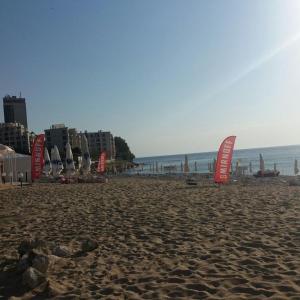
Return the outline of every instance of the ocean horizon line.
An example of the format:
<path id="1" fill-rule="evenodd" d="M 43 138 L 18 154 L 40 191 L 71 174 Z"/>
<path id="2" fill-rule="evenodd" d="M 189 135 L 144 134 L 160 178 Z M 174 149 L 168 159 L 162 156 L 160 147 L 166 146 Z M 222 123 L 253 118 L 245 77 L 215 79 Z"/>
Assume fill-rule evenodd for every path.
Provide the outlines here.
<path id="1" fill-rule="evenodd" d="M 144 156 L 140 156 L 135 158 L 134 160 L 140 159 L 153 158 L 160 158 L 168 156 L 170 157 L 173 156 L 180 156 L 189 155 L 204 154 L 217 153 L 218 151 L 219 150 L 215 150 L 211 151 L 195 152 L 190 153 L 186 153 L 168 154 Z M 234 149 L 234 152 L 239 151 L 255 150 L 266 149 L 280 148 L 291 147 L 299 147 L 300 145 L 300 144 L 290 144 L 292 145 L 287 145 L 269 146 L 262 147 L 244 148 Z"/>

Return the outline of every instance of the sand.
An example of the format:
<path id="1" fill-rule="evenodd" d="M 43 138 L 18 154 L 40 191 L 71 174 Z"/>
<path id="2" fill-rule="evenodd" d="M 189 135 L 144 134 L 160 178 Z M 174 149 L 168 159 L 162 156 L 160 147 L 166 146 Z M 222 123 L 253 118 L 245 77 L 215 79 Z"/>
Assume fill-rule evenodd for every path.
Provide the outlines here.
<path id="1" fill-rule="evenodd" d="M 47 298 L 60 299 L 291 299 L 300 299 L 300 187 L 290 187 L 282 182 L 233 184 L 219 188 L 209 184 L 193 187 L 186 186 L 184 181 L 136 178 L 121 178 L 112 180 L 107 184 L 36 184 L 27 187 L 0 191 L 0 294 L 3 299 L 43 299 Z M 48 273 L 49 283 L 31 292 L 22 287 L 13 270 L 18 255 L 16 250 L 21 241 L 31 236 L 37 236 L 41 239 L 69 247 L 74 254 L 71 258 L 51 257 L 52 263 Z M 100 243 L 96 250 L 80 255 L 76 255 L 82 239 L 88 237 L 95 239 Z"/>

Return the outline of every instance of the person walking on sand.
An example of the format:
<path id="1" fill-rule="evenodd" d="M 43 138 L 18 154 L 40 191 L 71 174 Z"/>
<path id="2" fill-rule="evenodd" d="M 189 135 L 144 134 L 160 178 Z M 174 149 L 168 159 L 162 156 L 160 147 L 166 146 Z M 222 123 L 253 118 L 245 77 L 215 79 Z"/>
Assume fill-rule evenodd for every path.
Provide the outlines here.
<path id="1" fill-rule="evenodd" d="M 20 172 L 18 173 L 18 177 L 20 184 L 21 188 L 23 184 L 23 176 L 24 176 L 22 172 Z"/>
<path id="2" fill-rule="evenodd" d="M 6 173 L 4 172 L 3 171 L 1 175 L 2 177 L 2 183 L 5 184 L 6 182 Z"/>

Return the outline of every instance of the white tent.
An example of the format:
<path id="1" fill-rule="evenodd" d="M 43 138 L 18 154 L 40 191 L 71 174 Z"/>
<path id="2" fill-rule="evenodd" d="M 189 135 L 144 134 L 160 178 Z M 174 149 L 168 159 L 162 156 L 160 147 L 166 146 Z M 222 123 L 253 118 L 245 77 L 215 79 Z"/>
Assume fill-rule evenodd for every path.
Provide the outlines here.
<path id="1" fill-rule="evenodd" d="M 6 183 L 8 181 L 17 181 L 16 159 L 16 154 L 14 150 L 7 146 L 2 144 L 0 144 L 0 167 L 1 179 L 5 178 Z"/>
<path id="2" fill-rule="evenodd" d="M 27 155 L 19 154 L 9 147 L 5 145 L 0 144 L 0 182 L 4 179 L 6 183 L 9 182 L 16 182 L 19 180 L 18 176 L 21 172 L 23 175 L 23 181 L 31 181 L 31 156 Z"/>

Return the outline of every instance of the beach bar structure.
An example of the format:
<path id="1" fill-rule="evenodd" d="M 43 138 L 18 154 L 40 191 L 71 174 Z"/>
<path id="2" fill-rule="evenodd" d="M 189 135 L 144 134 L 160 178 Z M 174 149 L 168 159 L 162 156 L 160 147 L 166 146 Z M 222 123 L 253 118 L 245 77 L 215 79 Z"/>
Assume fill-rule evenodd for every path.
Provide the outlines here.
<path id="1" fill-rule="evenodd" d="M 7 146 L 0 144 L 0 180 L 1 182 L 5 181 L 7 183 L 18 182 L 20 173 L 22 173 L 24 182 L 31 182 L 31 156 L 17 153 L 12 149 Z"/>

